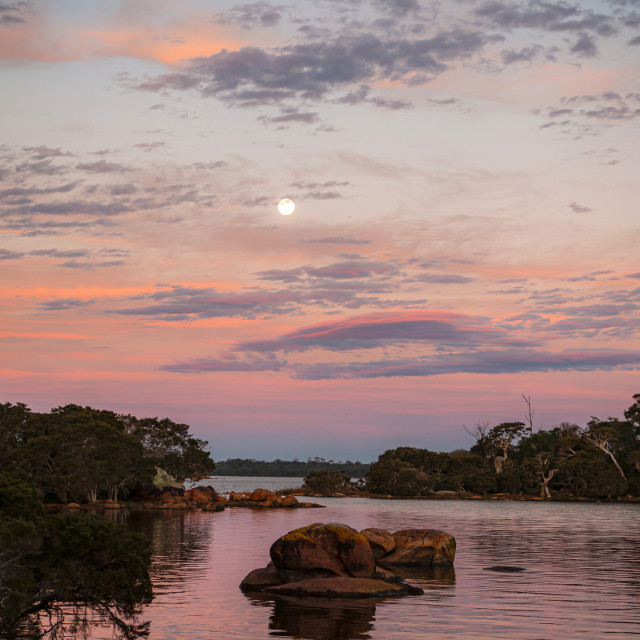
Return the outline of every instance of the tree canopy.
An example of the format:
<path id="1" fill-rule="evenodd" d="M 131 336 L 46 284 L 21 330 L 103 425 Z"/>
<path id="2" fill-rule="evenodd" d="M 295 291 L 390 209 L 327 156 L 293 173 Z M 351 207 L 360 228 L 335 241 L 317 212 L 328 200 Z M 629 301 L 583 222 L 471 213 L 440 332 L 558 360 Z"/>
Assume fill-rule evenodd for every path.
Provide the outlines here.
<path id="1" fill-rule="evenodd" d="M 133 416 L 71 404 L 53 409 L 48 413 L 33 413 L 25 404 L 0 404 L 0 468 L 33 483 L 43 496 L 62 502 L 95 502 L 100 496 L 116 500 L 122 491 L 140 482 L 149 481 L 155 474 L 156 467 L 160 467 L 180 480 L 203 477 L 213 471 L 215 465 L 206 448 L 208 443 L 190 435 L 188 425 L 175 423 L 168 419 L 149 418 L 139 419 Z"/>

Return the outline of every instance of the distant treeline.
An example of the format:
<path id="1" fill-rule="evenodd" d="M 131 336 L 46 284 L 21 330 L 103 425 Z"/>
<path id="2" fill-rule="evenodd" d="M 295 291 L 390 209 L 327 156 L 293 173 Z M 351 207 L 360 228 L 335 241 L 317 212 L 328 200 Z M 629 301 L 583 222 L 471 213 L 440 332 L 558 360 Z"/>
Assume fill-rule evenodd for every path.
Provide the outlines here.
<path id="1" fill-rule="evenodd" d="M 276 477 L 305 477 L 312 472 L 325 471 L 341 471 L 351 478 L 363 478 L 370 467 L 370 463 L 353 462 L 349 460 L 345 462 L 340 461 L 326 460 L 320 456 L 302 461 L 295 459 L 293 461 L 277 459 L 273 461 L 267 461 L 251 459 L 243 459 L 237 458 L 216 462 L 216 474 L 223 476 L 253 476 Z"/>
<path id="2" fill-rule="evenodd" d="M 603 420 L 593 417 L 585 427 L 565 422 L 551 429 L 534 431 L 532 423 L 508 422 L 491 427 L 486 423 L 480 423 L 469 432 L 477 442 L 469 451 L 460 449 L 447 454 L 417 448 L 402 447 L 384 452 L 367 472 L 365 488 L 372 493 L 407 497 L 426 496 L 441 491 L 451 491 L 484 494 L 502 493 L 536 495 L 542 498 L 616 498 L 622 496 L 640 496 L 640 394 L 636 394 L 634 403 L 624 413 L 625 419 L 610 418 Z M 338 490 L 344 491 L 343 483 L 339 483 Z M 321 481 L 314 478 L 316 486 Z"/>

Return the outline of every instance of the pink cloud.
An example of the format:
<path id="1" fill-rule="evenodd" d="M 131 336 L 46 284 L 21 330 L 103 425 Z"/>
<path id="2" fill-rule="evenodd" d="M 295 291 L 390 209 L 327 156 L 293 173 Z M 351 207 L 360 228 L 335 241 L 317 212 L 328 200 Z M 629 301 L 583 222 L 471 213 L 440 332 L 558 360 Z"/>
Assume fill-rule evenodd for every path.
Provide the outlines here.
<path id="1" fill-rule="evenodd" d="M 515 338 L 510 332 L 502 328 L 489 326 L 485 321 L 481 321 L 464 314 L 445 311 L 425 309 L 409 309 L 374 313 L 348 318 L 344 320 L 307 327 L 282 336 L 275 340 L 242 343 L 239 347 L 243 350 L 263 352 L 270 351 L 302 351 L 317 347 L 331 350 L 366 349 L 394 343 L 420 342 L 441 345 L 466 345 L 505 344 L 533 345 L 532 342 Z"/>

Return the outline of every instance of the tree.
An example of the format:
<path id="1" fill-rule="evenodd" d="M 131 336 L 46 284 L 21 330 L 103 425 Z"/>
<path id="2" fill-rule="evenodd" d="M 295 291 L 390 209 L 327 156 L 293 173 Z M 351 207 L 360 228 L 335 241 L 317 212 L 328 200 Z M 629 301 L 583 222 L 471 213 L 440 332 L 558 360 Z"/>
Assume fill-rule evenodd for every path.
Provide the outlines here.
<path id="1" fill-rule="evenodd" d="M 0 476 L 0 634 L 10 640 L 17 638 L 64 638 L 74 628 L 86 628 L 92 624 L 94 613 L 114 624 L 117 638 L 130 640 L 148 635 L 148 623 L 138 623 L 137 618 L 142 604 L 151 601 L 152 591 L 149 573 L 150 553 L 148 540 L 100 517 L 82 513 L 72 514 L 67 513 L 47 514 L 39 501 L 35 487 L 6 474 Z"/>
<path id="2" fill-rule="evenodd" d="M 12 404 L 8 402 L 0 405 L 0 468 L 7 469 L 11 463 L 11 454 L 19 447 L 23 444 L 24 440 L 26 426 L 31 413 L 29 408 L 24 403 Z"/>
<path id="3" fill-rule="evenodd" d="M 578 450 L 575 455 L 563 463 L 553 481 L 562 492 L 578 496 L 592 498 L 613 498 L 625 494 L 628 488 L 628 484 L 611 463 L 603 457 L 597 449 L 589 446 Z"/>
<path id="4" fill-rule="evenodd" d="M 495 450 L 501 452 L 504 459 L 508 459 L 508 452 L 512 445 L 513 441 L 522 436 L 526 431 L 524 422 L 504 422 L 494 427 L 488 432 L 488 437 L 493 444 Z"/>
<path id="5" fill-rule="evenodd" d="M 640 450 L 634 450 L 628 454 L 627 459 L 626 458 L 627 463 L 634 467 L 636 471 L 640 472 Z"/>
<path id="6" fill-rule="evenodd" d="M 625 419 L 630 423 L 636 427 L 636 435 L 640 435 L 640 394 L 635 394 L 633 397 L 635 402 L 626 410 L 624 412 Z"/>
<path id="7" fill-rule="evenodd" d="M 140 419 L 128 415 L 120 417 L 125 426 L 126 432 L 135 437 L 143 445 L 145 457 L 152 461 L 154 465 L 160 467 L 179 480 L 183 480 L 187 478 L 198 479 L 208 476 L 215 468 L 215 464 L 205 448 L 209 442 L 192 437 L 188 425 L 173 422 L 169 419 L 148 418 Z"/>
<path id="8" fill-rule="evenodd" d="M 11 468 L 20 472 L 23 477 L 35 483 L 43 493 L 56 496 L 59 501 L 66 502 L 71 498 L 80 501 L 96 502 L 100 493 L 107 493 L 111 499 L 116 499 L 120 490 L 125 483 L 150 471 L 141 464 L 144 452 L 139 440 L 125 432 L 124 426 L 115 413 L 71 404 L 53 409 L 50 413 L 29 413 L 23 427 L 20 445 L 7 455 Z"/>
<path id="9" fill-rule="evenodd" d="M 621 476 L 625 479 L 625 475 L 614 454 L 614 450 L 619 443 L 621 426 L 618 420 L 610 418 L 610 421 L 601 421 L 594 417 L 588 424 L 588 428 L 584 433 L 584 438 L 610 458 Z"/>
<path id="10" fill-rule="evenodd" d="M 488 462 L 481 456 L 464 450 L 449 453 L 450 462 L 445 475 L 439 484 L 439 488 L 485 494 L 496 490 L 496 476 Z"/>
<path id="11" fill-rule="evenodd" d="M 325 470 L 323 471 L 317 471 L 309 473 L 304 479 L 304 486 L 312 491 L 324 494 L 334 494 L 349 489 L 351 485 L 350 477 L 341 471 L 335 471 Z"/>
<path id="12" fill-rule="evenodd" d="M 540 497 L 545 498 L 551 498 L 551 494 L 549 488 L 549 484 L 553 478 L 559 471 L 559 467 L 555 465 L 551 454 L 547 453 L 536 454 L 534 466 L 536 476 L 540 485 Z"/>

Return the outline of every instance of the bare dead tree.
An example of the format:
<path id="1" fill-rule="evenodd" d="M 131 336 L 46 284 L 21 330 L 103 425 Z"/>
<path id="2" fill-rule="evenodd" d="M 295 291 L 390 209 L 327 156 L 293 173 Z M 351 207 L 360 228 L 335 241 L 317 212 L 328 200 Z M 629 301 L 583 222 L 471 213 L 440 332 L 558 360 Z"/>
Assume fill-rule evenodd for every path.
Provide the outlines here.
<path id="1" fill-rule="evenodd" d="M 467 426 L 463 426 L 464 430 L 475 439 L 476 442 L 480 442 L 486 438 L 489 430 L 489 421 L 478 421 L 476 425 L 472 428 L 468 428 Z"/>
<path id="2" fill-rule="evenodd" d="M 526 396 L 525 394 L 521 394 L 527 406 L 527 411 L 524 415 L 525 419 L 529 426 L 530 435 L 533 435 L 533 421 L 535 410 L 532 405 L 531 398 L 530 396 Z"/>
<path id="3" fill-rule="evenodd" d="M 488 460 L 493 454 L 493 445 L 490 435 L 489 421 L 478 421 L 473 428 L 463 427 L 467 433 L 473 437 L 476 442 L 477 452 L 484 458 Z"/>

